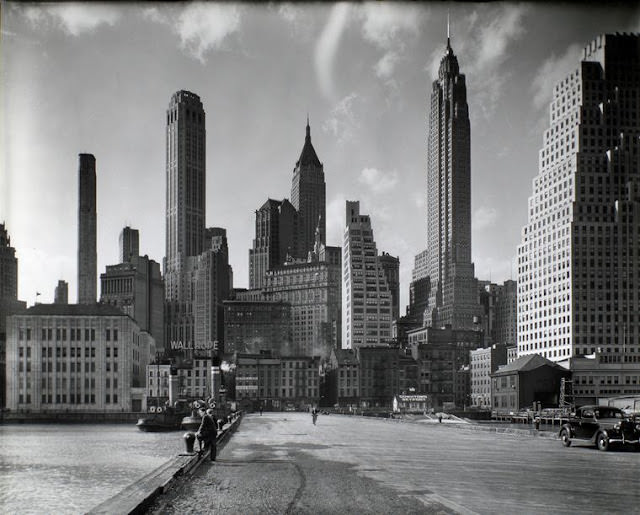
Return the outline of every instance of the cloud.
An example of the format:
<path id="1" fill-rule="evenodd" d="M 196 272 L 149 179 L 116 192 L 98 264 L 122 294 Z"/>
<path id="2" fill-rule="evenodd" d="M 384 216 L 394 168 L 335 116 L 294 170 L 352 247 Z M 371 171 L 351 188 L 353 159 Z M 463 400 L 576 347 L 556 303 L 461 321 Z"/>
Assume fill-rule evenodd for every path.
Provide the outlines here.
<path id="1" fill-rule="evenodd" d="M 395 82 L 390 80 L 405 48 L 405 38 L 415 36 L 419 33 L 421 14 L 419 8 L 403 4 L 399 6 L 379 3 L 367 3 L 362 6 L 360 14 L 363 21 L 362 26 L 362 32 L 363 38 L 385 52 L 381 59 L 374 65 L 374 70 L 377 76 L 386 81 L 389 86 L 394 86 Z"/>
<path id="2" fill-rule="evenodd" d="M 473 217 L 474 230 L 481 230 L 492 227 L 496 221 L 498 216 L 498 213 L 496 209 L 492 207 L 482 206 L 475 211 Z"/>
<path id="3" fill-rule="evenodd" d="M 553 54 L 541 65 L 531 86 L 533 93 L 533 103 L 536 109 L 541 109 L 549 106 L 553 95 L 553 89 L 556 83 L 563 79 L 571 72 L 576 69 L 582 46 L 576 43 L 568 47 L 562 55 L 557 55 Z"/>
<path id="4" fill-rule="evenodd" d="M 512 41 L 519 39 L 525 32 L 522 21 L 527 9 L 521 6 L 506 6 L 501 11 L 488 25 L 483 26 L 480 32 L 480 38 L 478 50 L 474 63 L 475 69 L 482 69 L 486 67 L 493 67 L 497 66 L 503 62 L 509 54 L 508 50 Z"/>
<path id="5" fill-rule="evenodd" d="M 181 40 L 181 48 L 201 62 L 206 62 L 205 55 L 210 49 L 220 49 L 226 38 L 239 30 L 240 26 L 241 11 L 238 6 L 227 4 L 192 3 L 187 6 L 178 17 L 177 25 L 175 29 Z"/>
<path id="6" fill-rule="evenodd" d="M 385 172 L 375 168 L 364 168 L 359 175 L 358 181 L 369 188 L 372 192 L 376 193 L 387 192 L 393 188 L 398 182 L 398 175 L 397 171 Z"/>
<path id="7" fill-rule="evenodd" d="M 358 130 L 361 128 L 354 111 L 356 107 L 357 103 L 361 102 L 361 98 L 355 93 L 351 93 L 338 102 L 331 112 L 328 119 L 323 123 L 322 127 L 323 131 L 334 136 L 339 144 L 343 144 L 354 139 Z"/>
<path id="8" fill-rule="evenodd" d="M 418 8 L 412 6 L 402 5 L 393 5 L 386 3 L 367 3 L 362 6 L 363 27 L 362 25 L 363 38 L 370 42 L 385 50 L 404 46 L 401 37 L 407 33 L 418 34 L 420 18 Z"/>
<path id="9" fill-rule="evenodd" d="M 85 33 L 94 31 L 97 27 L 104 24 L 112 26 L 120 19 L 120 13 L 117 6 L 99 4 L 77 3 L 42 6 L 30 6 L 25 9 L 25 15 L 30 23 L 37 28 L 47 27 L 52 25 L 73 36 L 78 36 Z"/>
<path id="10" fill-rule="evenodd" d="M 333 6 L 329 15 L 329 18 L 316 45 L 315 52 L 315 68 L 322 94 L 328 99 L 333 100 L 337 97 L 333 76 L 334 62 L 341 39 L 349 20 L 350 5 L 344 3 L 340 3 Z"/>
<path id="11" fill-rule="evenodd" d="M 396 65 L 399 59 L 398 54 L 394 51 L 388 51 L 378 62 L 374 68 L 377 76 L 382 79 L 390 79 L 392 76 Z"/>

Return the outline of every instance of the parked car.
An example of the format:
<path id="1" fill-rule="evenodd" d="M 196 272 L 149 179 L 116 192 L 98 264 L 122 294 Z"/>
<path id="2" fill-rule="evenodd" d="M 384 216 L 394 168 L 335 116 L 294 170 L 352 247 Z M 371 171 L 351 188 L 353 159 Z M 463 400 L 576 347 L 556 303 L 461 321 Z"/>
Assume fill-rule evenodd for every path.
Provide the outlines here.
<path id="1" fill-rule="evenodd" d="M 568 422 L 562 426 L 559 435 L 564 447 L 569 447 L 574 439 L 594 443 L 599 450 L 607 451 L 611 444 L 634 444 L 640 447 L 640 421 L 626 415 L 621 409 L 614 407 L 589 405 L 580 407 L 570 415 Z"/>

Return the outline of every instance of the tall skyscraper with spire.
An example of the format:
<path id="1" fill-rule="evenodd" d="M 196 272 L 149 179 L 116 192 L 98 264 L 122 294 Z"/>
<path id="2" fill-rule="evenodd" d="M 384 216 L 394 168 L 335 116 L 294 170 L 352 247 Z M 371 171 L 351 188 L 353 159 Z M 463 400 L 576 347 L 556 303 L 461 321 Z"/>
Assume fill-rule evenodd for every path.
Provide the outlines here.
<path id="1" fill-rule="evenodd" d="M 309 251 L 313 251 L 316 229 L 319 225 L 321 244 L 326 245 L 326 187 L 323 166 L 319 159 L 311 142 L 309 119 L 307 116 L 306 134 L 303 149 L 293 171 L 291 195 L 291 203 L 298 212 L 298 236 L 297 240 L 298 250 L 298 257 L 306 258 Z"/>
<path id="2" fill-rule="evenodd" d="M 166 255 L 164 263 L 165 279 L 165 309 L 166 337 L 168 341 L 194 342 L 193 283 L 190 272 L 189 258 L 194 258 L 203 252 L 205 240 L 206 188 L 206 162 L 205 155 L 206 145 L 205 112 L 199 96 L 183 89 L 172 96 L 166 116 Z"/>
<path id="3" fill-rule="evenodd" d="M 97 246 L 96 226 L 97 222 L 96 205 L 96 160 L 92 154 L 79 154 L 79 192 L 78 215 L 78 286 L 77 300 L 78 304 L 92 304 L 97 302 Z"/>
<path id="4" fill-rule="evenodd" d="M 428 250 L 427 270 L 430 281 L 430 290 L 426 325 L 436 327 L 451 325 L 453 329 L 474 329 L 479 309 L 477 299 L 477 282 L 474 276 L 474 266 L 471 260 L 471 205 L 470 126 L 467 101 L 465 76 L 460 73 L 457 57 L 453 52 L 448 34 L 446 52 L 440 63 L 438 78 L 433 82 L 430 111 L 430 128 L 428 138 L 428 191 L 427 195 L 428 215 Z"/>

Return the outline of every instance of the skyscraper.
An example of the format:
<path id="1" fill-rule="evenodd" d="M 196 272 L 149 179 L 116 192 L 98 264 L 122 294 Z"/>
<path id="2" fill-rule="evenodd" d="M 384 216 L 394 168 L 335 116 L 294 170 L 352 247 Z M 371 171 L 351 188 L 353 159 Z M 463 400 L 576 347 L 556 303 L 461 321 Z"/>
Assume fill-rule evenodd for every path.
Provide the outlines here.
<path id="1" fill-rule="evenodd" d="M 59 280 L 57 285 L 55 289 L 54 298 L 54 304 L 68 304 L 68 283 L 63 280 Z"/>
<path id="2" fill-rule="evenodd" d="M 139 231 L 128 226 L 125 226 L 121 232 L 119 237 L 120 263 L 124 263 L 130 261 L 132 257 L 136 257 L 139 256 Z"/>
<path id="3" fill-rule="evenodd" d="M 308 252 L 314 249 L 316 227 L 320 226 L 320 240 L 322 244 L 326 244 L 326 187 L 323 168 L 323 164 L 319 160 L 311 141 L 309 121 L 307 117 L 305 142 L 302 151 L 293 171 L 291 195 L 291 203 L 298 213 L 298 257 L 306 258 Z"/>
<path id="4" fill-rule="evenodd" d="M 170 341 L 194 342 L 193 282 L 192 277 L 193 260 L 204 251 L 206 202 L 206 143 L 205 114 L 199 95 L 186 91 L 178 91 L 172 97 L 166 115 L 166 255 L 164 263 L 165 279 L 165 308 L 166 338 Z"/>
<path id="5" fill-rule="evenodd" d="M 15 253 L 15 249 L 11 245 L 10 238 L 3 222 L 0 226 L 0 299 L 17 300 L 18 282 L 18 261 Z"/>
<path id="6" fill-rule="evenodd" d="M 430 316 L 426 321 L 429 326 L 440 327 L 450 324 L 453 329 L 473 329 L 478 309 L 474 266 L 471 260 L 471 198 L 470 157 L 470 127 L 466 94 L 465 76 L 460 73 L 457 58 L 453 52 L 448 37 L 446 53 L 440 63 L 438 78 L 433 82 L 431 98 L 430 125 L 428 140 L 428 271 L 431 289 L 429 299 Z"/>
<path id="7" fill-rule="evenodd" d="M 253 248 L 249 250 L 249 285 L 251 289 L 263 287 L 266 283 L 265 277 L 268 270 L 283 265 L 288 255 L 295 255 L 295 236 L 297 216 L 296 210 L 287 199 L 281 201 L 269 199 L 255 213 L 255 238 L 253 242 Z"/>
<path id="8" fill-rule="evenodd" d="M 378 258 L 378 254 L 369 215 L 360 215 L 359 201 L 347 201 L 343 248 L 342 274 L 343 280 L 343 319 L 344 327 L 343 348 L 383 345 L 391 341 L 392 311 L 392 297 L 383 268 Z"/>
<path id="9" fill-rule="evenodd" d="M 620 364 L 640 362 L 640 117 L 640 37 L 636 34 L 608 34 L 600 36 L 586 47 L 576 68 L 555 86 L 550 109 L 550 127 L 544 132 L 543 146 L 539 153 L 539 172 L 533 182 L 533 192 L 528 204 L 528 222 L 522 231 L 522 239 L 518 249 L 518 355 L 540 354 L 552 361 L 559 361 L 578 356 L 593 355 L 589 366 L 610 367 L 606 372 L 607 384 L 593 370 L 588 374 L 574 373 L 574 394 L 585 396 L 582 402 L 589 402 L 595 396 L 617 393 L 623 385 L 627 394 L 638 379 L 621 370 Z"/>
<path id="10" fill-rule="evenodd" d="M 97 290 L 97 262 L 96 239 L 96 166 L 95 157 L 91 154 L 79 154 L 79 194 L 78 217 L 78 293 L 77 298 L 78 304 L 92 304 L 96 302 Z"/>
<path id="11" fill-rule="evenodd" d="M 18 261 L 15 248 L 11 246 L 10 238 L 4 223 L 0 223 L 0 228 L 0 409 L 5 407 L 6 363 L 6 339 L 7 334 L 6 325 L 8 316 L 20 312 L 26 308 L 26 303 L 17 300 L 18 280 Z"/>
<path id="12" fill-rule="evenodd" d="M 205 229 L 206 239 L 210 245 L 198 258 L 197 267 L 194 274 L 195 292 L 195 342 L 202 348 L 206 348 L 211 344 L 219 343 L 219 350 L 222 351 L 222 343 L 224 336 L 223 313 L 223 301 L 229 299 L 232 288 L 228 255 L 228 246 L 225 228 L 214 227 Z"/>

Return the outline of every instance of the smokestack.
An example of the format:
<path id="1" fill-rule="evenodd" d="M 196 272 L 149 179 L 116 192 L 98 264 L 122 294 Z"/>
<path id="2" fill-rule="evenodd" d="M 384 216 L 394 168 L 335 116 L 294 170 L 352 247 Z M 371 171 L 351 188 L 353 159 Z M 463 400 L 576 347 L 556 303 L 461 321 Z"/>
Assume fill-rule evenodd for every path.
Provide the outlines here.
<path id="1" fill-rule="evenodd" d="M 96 239 L 96 182 L 95 157 L 91 154 L 79 154 L 79 193 L 78 216 L 78 289 L 77 300 L 78 304 L 96 304 L 97 292 L 97 262 Z"/>

